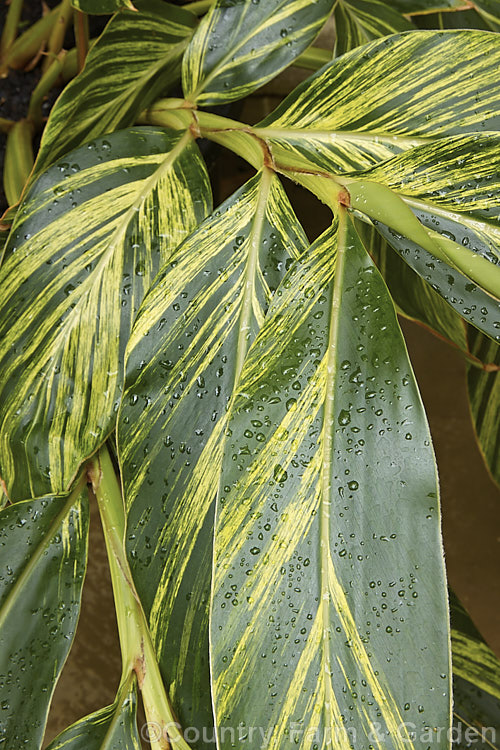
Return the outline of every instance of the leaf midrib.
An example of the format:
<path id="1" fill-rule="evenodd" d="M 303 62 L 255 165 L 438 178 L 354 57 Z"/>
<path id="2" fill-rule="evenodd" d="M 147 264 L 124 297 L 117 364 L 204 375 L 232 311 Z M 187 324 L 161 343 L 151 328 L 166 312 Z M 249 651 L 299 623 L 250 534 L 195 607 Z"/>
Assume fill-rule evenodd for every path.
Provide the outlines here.
<path id="1" fill-rule="evenodd" d="M 256 206 L 249 235 L 249 251 L 246 266 L 243 277 L 243 294 L 241 304 L 241 308 L 238 325 L 238 337 L 236 357 L 234 386 L 237 382 L 243 366 L 250 343 L 248 337 L 252 315 L 253 303 L 260 247 L 264 224 L 268 199 L 271 188 L 274 173 L 264 166 L 262 173 Z"/>
<path id="2" fill-rule="evenodd" d="M 332 696 L 330 649 L 331 616 L 331 597 L 329 575 L 331 560 L 330 537 L 330 510 L 333 500 L 331 487 L 334 426 L 335 398 L 335 378 L 337 363 L 340 310 L 345 263 L 346 247 L 346 210 L 340 213 L 337 240 L 337 253 L 333 293 L 330 314 L 330 326 L 326 366 L 325 401 L 321 439 L 321 487 L 320 520 L 321 586 L 322 627 L 322 671 L 325 682 L 325 698 L 324 707 L 326 728 L 334 726 L 335 720 L 332 708 L 333 703 Z M 325 700 L 328 692 L 329 699 Z"/>

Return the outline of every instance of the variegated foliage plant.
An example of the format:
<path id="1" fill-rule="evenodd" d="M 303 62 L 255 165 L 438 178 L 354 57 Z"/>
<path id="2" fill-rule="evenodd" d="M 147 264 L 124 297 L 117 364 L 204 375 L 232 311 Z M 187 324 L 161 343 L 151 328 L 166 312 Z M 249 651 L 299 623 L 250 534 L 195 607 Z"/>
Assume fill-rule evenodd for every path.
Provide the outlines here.
<path id="1" fill-rule="evenodd" d="M 500 665 L 454 599 L 451 630 L 440 526 L 439 489 L 429 428 L 395 312 L 420 320 L 464 352 L 470 364 L 469 389 L 479 440 L 494 477 L 499 478 L 500 207 L 500 57 L 498 0 L 473 4 L 480 30 L 416 30 L 414 14 L 441 11 L 448 19 L 463 6 L 454 0 L 352 0 L 217 0 L 198 22 L 199 2 L 182 9 L 159 0 L 113 1 L 78 0 L 81 11 L 117 11 L 91 49 L 84 68 L 57 100 L 44 132 L 34 172 L 16 212 L 1 264 L 0 461 L 5 506 L 0 515 L 0 748 L 41 748 L 51 695 L 75 634 L 87 557 L 88 482 L 97 498 L 109 557 L 123 665 L 115 702 L 71 726 L 50 744 L 50 750 L 98 750 L 140 747 L 135 711 L 141 693 L 153 748 L 195 748 L 411 750 L 448 749 L 452 724 L 471 730 L 478 749 L 500 745 L 480 727 L 500 727 Z M 297 60 L 308 67 L 327 62 L 253 127 L 212 109 L 246 97 Z M 200 137 L 234 151 L 255 169 L 251 179 L 214 210 Z M 283 187 L 292 179 L 331 208 L 331 226 L 310 244 Z M 337 29 L 335 54 L 309 47 L 333 11 Z"/>

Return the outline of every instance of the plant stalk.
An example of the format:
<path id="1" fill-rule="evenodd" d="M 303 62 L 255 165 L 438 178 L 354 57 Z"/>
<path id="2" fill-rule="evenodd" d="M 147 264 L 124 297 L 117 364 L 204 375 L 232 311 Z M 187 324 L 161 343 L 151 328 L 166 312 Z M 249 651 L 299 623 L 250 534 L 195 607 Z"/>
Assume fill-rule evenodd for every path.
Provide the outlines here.
<path id="1" fill-rule="evenodd" d="M 74 32 L 76 44 L 78 71 L 79 72 L 83 69 L 88 52 L 89 46 L 89 32 L 88 15 L 80 10 L 75 10 L 74 15 Z"/>
<path id="2" fill-rule="evenodd" d="M 214 3 L 214 0 L 197 0 L 187 4 L 181 7 L 187 10 L 198 16 L 205 14 L 211 7 Z"/>
<path id="3" fill-rule="evenodd" d="M 9 206 L 16 205 L 19 201 L 34 164 L 34 157 L 32 144 L 33 126 L 28 120 L 24 119 L 14 124 L 8 133 L 6 146 L 3 179 L 4 189 Z"/>
<path id="4" fill-rule="evenodd" d="M 62 49 L 67 28 L 72 17 L 73 9 L 71 5 L 71 0 L 63 0 L 58 7 L 57 19 L 52 27 L 48 40 L 47 47 L 47 55 L 43 62 L 42 69 L 45 73 L 52 64 L 53 59 L 57 57 Z"/>
<path id="5" fill-rule="evenodd" d="M 180 731 L 167 697 L 158 665 L 147 621 L 134 585 L 124 546 L 126 524 L 124 504 L 120 486 L 107 448 L 103 447 L 96 458 L 91 461 L 88 472 L 98 503 L 108 556 L 114 596 L 122 659 L 122 683 L 130 671 L 135 671 L 142 696 L 147 719 L 155 728 L 162 727 L 161 737 L 157 738 L 157 731 L 151 739 L 152 750 L 166 750 L 172 742 L 178 750 L 190 750 Z"/>
<path id="6" fill-rule="evenodd" d="M 28 111 L 28 119 L 33 123 L 36 128 L 40 128 L 43 122 L 42 111 L 42 105 L 44 99 L 58 80 L 62 72 L 64 60 L 67 52 L 61 51 L 53 61 L 41 78 L 31 95 Z"/>
<path id="7" fill-rule="evenodd" d="M 23 0 L 11 0 L 8 9 L 0 42 L 0 57 L 3 58 L 6 53 L 16 39 L 23 6 Z"/>
<path id="8" fill-rule="evenodd" d="M 293 63 L 294 67 L 304 68 L 309 70 L 316 71 L 324 65 L 331 62 L 333 58 L 332 53 L 327 50 L 316 47 L 310 47 L 300 54 Z"/>
<path id="9" fill-rule="evenodd" d="M 48 38 L 58 14 L 58 6 L 57 6 L 40 19 L 15 40 L 2 61 L 2 65 L 0 69 L 0 76 L 6 77 L 8 68 L 21 69 L 38 54 L 41 48 Z"/>

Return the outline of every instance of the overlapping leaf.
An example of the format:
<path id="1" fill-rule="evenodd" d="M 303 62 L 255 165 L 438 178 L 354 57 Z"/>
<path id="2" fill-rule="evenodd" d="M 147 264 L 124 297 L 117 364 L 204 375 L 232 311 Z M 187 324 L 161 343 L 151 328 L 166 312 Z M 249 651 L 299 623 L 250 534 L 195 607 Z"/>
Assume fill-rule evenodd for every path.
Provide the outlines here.
<path id="1" fill-rule="evenodd" d="M 412 24 L 388 3 L 381 0 L 340 0 L 335 6 L 335 23 L 336 35 L 335 54 L 341 55 L 374 39 L 398 32 L 413 29 Z"/>
<path id="2" fill-rule="evenodd" d="M 224 748 L 231 748 L 231 727 L 241 727 L 244 744 L 253 750 L 264 743 L 277 750 L 294 742 L 298 748 L 338 747 L 428 748 L 418 738 L 425 727 L 449 726 L 450 709 L 446 595 L 440 534 L 438 488 L 428 427 L 390 297 L 347 217 L 339 238 L 329 229 L 290 271 L 277 292 L 264 325 L 247 358 L 230 415 L 216 516 L 214 592 L 211 620 L 212 667 L 215 709 Z"/>
<path id="3" fill-rule="evenodd" d="M 459 315 L 496 341 L 500 341 L 500 206 L 498 200 L 498 180 L 500 161 L 500 137 L 495 134 L 485 136 L 462 136 L 442 140 L 400 155 L 366 173 L 366 189 L 350 184 L 352 204 L 376 222 L 379 231 L 413 269 L 443 297 Z M 380 187 L 376 183 L 386 186 L 404 198 L 404 205 Z"/>
<path id="4" fill-rule="evenodd" d="M 486 365 L 486 369 L 470 366 L 467 373 L 467 385 L 471 414 L 479 445 L 487 466 L 493 479 L 500 485 L 500 346 L 471 328 L 468 333 L 469 346 L 471 353 Z"/>
<path id="5" fill-rule="evenodd" d="M 121 388 L 124 351 L 136 312 L 154 276 L 173 250 L 210 210 L 210 188 L 202 159 L 189 133 L 167 132 L 151 128 L 137 128 L 100 139 L 70 154 L 65 162 L 57 163 L 37 181 L 16 217 L 0 276 L 3 292 L 0 311 L 0 436 L 2 476 L 12 497 L 18 499 L 66 490 L 81 461 L 95 450 L 113 426 Z"/>
<path id="6" fill-rule="evenodd" d="M 46 750 L 140 750 L 141 746 L 136 723 L 137 701 L 135 686 L 131 677 L 121 687 L 114 703 L 85 717 L 65 730 L 52 741 Z"/>
<path id="7" fill-rule="evenodd" d="M 363 170 L 400 152 L 440 137 L 474 131 L 499 130 L 500 82 L 497 73 L 500 62 L 500 45 L 495 35 L 479 31 L 427 32 L 421 31 L 398 35 L 374 41 L 339 58 L 295 89 L 277 109 L 261 123 L 257 131 L 267 142 L 278 164 L 287 165 L 291 163 L 328 172 Z"/>
<path id="8" fill-rule="evenodd" d="M 399 313 L 426 326 L 465 353 L 468 349 L 465 324 L 462 319 L 429 284 L 424 281 L 391 247 L 373 226 L 357 220 L 356 227 L 389 288 L 393 300 Z"/>
<path id="9" fill-rule="evenodd" d="M 28 747 L 32 750 L 41 747 L 49 705 L 54 687 L 71 646 L 78 618 L 82 585 L 86 567 L 88 516 L 85 485 L 81 484 L 68 498 L 49 498 L 24 502 L 4 509 L 0 512 L 0 741 L 7 748 Z"/>
<path id="10" fill-rule="evenodd" d="M 296 58 L 313 40 L 326 20 L 334 4 L 333 0 L 261 0 L 243 0 L 236 2 L 217 0 L 200 24 L 184 57 L 182 75 L 184 95 L 188 99 L 202 105 L 214 105 L 244 97 L 276 75 Z"/>
<path id="11" fill-rule="evenodd" d="M 453 677 L 454 691 L 454 725 L 455 737 L 454 746 L 461 750 L 466 750 L 472 746 L 482 750 L 494 750 L 500 748 L 500 662 L 484 641 L 456 596 L 452 594 L 450 602 L 451 608 Z"/>
<path id="12" fill-rule="evenodd" d="M 87 140 L 133 124 L 135 116 L 174 83 L 179 78 L 181 58 L 196 23 L 195 17 L 187 11 L 158 0 L 136 0 L 137 12 L 125 10 L 114 17 L 89 52 L 84 69 L 64 90 L 52 110 L 44 132 L 36 165 L 37 173 L 41 172 L 58 158 Z"/>
<path id="13" fill-rule="evenodd" d="M 135 10 L 138 3 L 134 4 L 131 0 L 71 0 L 72 6 L 88 14 L 111 14 L 117 11 L 122 11 L 127 9 L 131 10 Z"/>
<path id="14" fill-rule="evenodd" d="M 210 727 L 212 723 L 208 665 L 208 603 L 210 590 L 213 529 L 213 508 L 221 464 L 227 407 L 247 350 L 261 326 L 272 293 L 282 278 L 288 263 L 308 245 L 277 177 L 265 168 L 229 199 L 184 242 L 145 299 L 128 348 L 126 390 L 120 411 L 118 439 L 128 515 L 127 549 L 136 587 L 147 614 L 165 682 L 177 716 L 183 726 Z"/>

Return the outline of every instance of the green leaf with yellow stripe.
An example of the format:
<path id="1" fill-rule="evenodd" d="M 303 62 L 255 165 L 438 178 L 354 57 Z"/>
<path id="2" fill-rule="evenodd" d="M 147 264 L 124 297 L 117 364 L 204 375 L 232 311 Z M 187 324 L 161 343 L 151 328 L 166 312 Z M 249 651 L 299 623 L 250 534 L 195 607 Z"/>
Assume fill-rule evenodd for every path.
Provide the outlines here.
<path id="1" fill-rule="evenodd" d="M 326 20 L 334 4 L 334 0 L 261 0 L 243 0 L 236 2 L 217 0 L 200 24 L 184 56 L 182 74 L 183 89 L 185 98 L 202 106 L 214 105 L 243 98 L 275 76 L 295 59 L 313 40 Z"/>
<path id="2" fill-rule="evenodd" d="M 451 592 L 450 601 L 453 673 L 454 715 L 454 746 L 459 750 L 468 750 L 471 746 L 481 750 L 498 750 L 500 746 L 500 662 L 484 640 L 456 596 Z"/>
<path id="3" fill-rule="evenodd" d="M 137 728 L 137 696 L 135 682 L 135 674 L 131 673 L 120 687 L 114 703 L 99 710 L 83 718 L 63 731 L 50 744 L 46 750 L 140 750 L 141 745 Z"/>
<path id="4" fill-rule="evenodd" d="M 189 132 L 168 132 L 152 128 L 136 128 L 99 139 L 75 151 L 49 169 L 36 182 L 15 218 L 0 275 L 3 291 L 0 310 L 0 419 L 1 475 L 13 500 L 65 491 L 82 461 L 96 450 L 114 426 L 122 385 L 124 352 L 138 308 L 154 277 L 180 242 L 210 210 L 210 188 L 204 164 Z"/>
<path id="5" fill-rule="evenodd" d="M 480 450 L 490 473 L 495 482 L 500 485 L 500 349 L 499 345 L 487 338 L 478 331 L 471 328 L 468 332 L 469 347 L 472 355 L 485 364 L 482 368 L 469 366 L 467 373 L 467 386 L 471 414 Z"/>
<path id="6" fill-rule="evenodd" d="M 136 0 L 137 11 L 124 10 L 112 18 L 103 33 L 89 51 L 83 71 L 66 87 L 52 109 L 44 131 L 35 169 L 39 174 L 57 159 L 86 140 L 132 125 L 137 114 L 179 79 L 182 55 L 188 43 L 197 19 L 189 12 L 158 0 Z"/>
<path id="7" fill-rule="evenodd" d="M 375 262 L 387 285 L 398 313 L 427 327 L 463 352 L 468 351 L 465 323 L 459 314 L 436 292 L 434 288 L 415 272 L 378 232 L 374 226 L 360 221 L 355 221 L 357 230 Z"/>
<path id="8" fill-rule="evenodd" d="M 35 750 L 41 747 L 52 693 L 73 641 L 79 614 L 81 594 L 87 559 L 88 513 L 86 484 L 82 481 L 67 498 L 47 498 L 22 502 L 0 510 L 0 744 L 7 748 L 26 747 Z"/>
<path id="9" fill-rule="evenodd" d="M 146 613 L 167 690 L 181 725 L 198 728 L 201 738 L 203 727 L 212 727 L 208 650 L 208 612 L 211 576 L 214 501 L 219 480 L 228 406 L 248 349 L 260 329 L 272 295 L 290 263 L 308 244 L 277 176 L 264 168 L 220 207 L 185 240 L 152 287 L 141 308 L 128 346 L 126 389 L 119 414 L 118 443 L 128 517 L 126 545 L 135 584 Z"/>
<path id="10" fill-rule="evenodd" d="M 372 40 L 398 32 L 406 31 L 414 28 L 410 22 L 390 4 L 381 0 L 340 0 L 336 3 L 334 12 L 336 33 L 335 50 L 336 55 L 341 55 Z"/>
<path id="11" fill-rule="evenodd" d="M 450 670 L 445 578 L 440 533 L 437 477 L 427 422 L 391 300 L 383 281 L 360 242 L 349 216 L 341 216 L 340 229 L 330 228 L 292 268 L 276 294 L 265 323 L 246 360 L 230 414 L 216 514 L 215 563 L 211 625 L 213 696 L 222 749 L 231 747 L 238 730 L 246 747 L 301 748 L 333 746 L 336 750 L 366 747 L 428 750 L 419 735 L 428 727 L 450 726 Z"/>
<path id="12" fill-rule="evenodd" d="M 500 341 L 500 211 L 498 199 L 500 156 L 500 135 L 493 133 L 488 135 L 456 136 L 408 151 L 372 169 L 360 178 L 347 180 L 352 207 L 373 221 L 382 235 L 414 270 L 463 318 L 495 341 Z"/>
<path id="13" fill-rule="evenodd" d="M 278 165 L 298 164 L 304 168 L 337 173 L 364 170 L 400 152 L 445 136 L 476 131 L 499 130 L 500 83 L 497 73 L 500 62 L 500 46 L 495 35 L 481 31 L 418 32 L 400 34 L 371 42 L 340 57 L 296 88 L 275 111 L 259 124 L 256 132 L 265 139 Z"/>
<path id="14" fill-rule="evenodd" d="M 137 9 L 138 2 L 136 1 L 135 6 L 132 0 L 71 0 L 71 6 L 88 14 L 111 14 L 116 12 L 129 10 L 133 11 Z"/>

